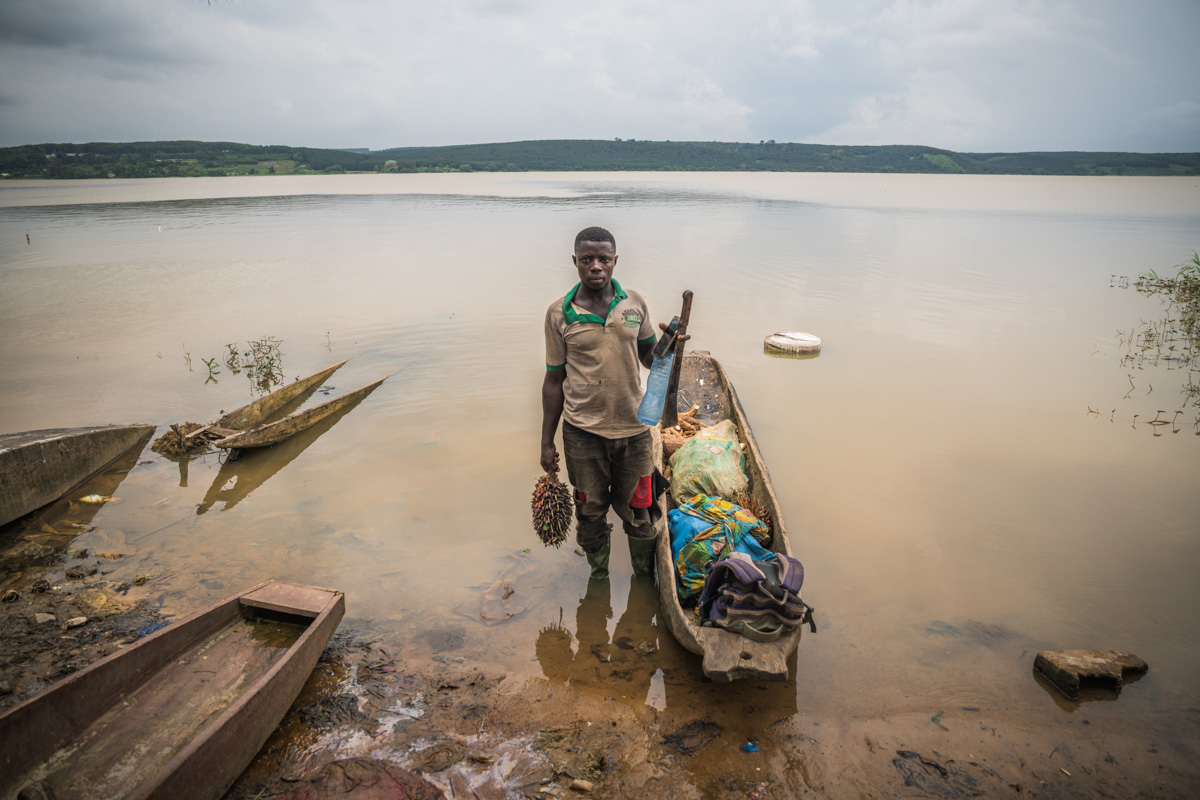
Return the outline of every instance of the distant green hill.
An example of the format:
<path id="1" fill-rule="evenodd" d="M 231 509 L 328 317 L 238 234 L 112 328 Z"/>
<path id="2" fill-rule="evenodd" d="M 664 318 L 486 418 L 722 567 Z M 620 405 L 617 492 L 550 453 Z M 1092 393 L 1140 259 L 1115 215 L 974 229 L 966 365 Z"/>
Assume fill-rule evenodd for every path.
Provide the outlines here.
<path id="1" fill-rule="evenodd" d="M 1024 153 L 960 153 L 921 146 L 843 146 L 766 142 L 757 143 L 693 142 L 614 140 L 550 140 L 493 144 L 400 148 L 371 152 L 375 155 L 420 168 L 457 164 L 476 169 L 557 170 L 646 170 L 860 172 L 1079 175 L 1200 175 L 1200 153 L 1159 154 L 1066 152 Z"/>
<path id="2" fill-rule="evenodd" d="M 615 140 L 550 140 L 429 147 L 409 147 L 375 151 L 354 151 L 275 145 L 261 146 L 227 142 L 178 141 L 121 143 L 47 144 L 0 148 L 0 173 L 15 178 L 163 177 L 363 171 L 386 172 L 477 171 L 775 171 L 962 174 L 1097 175 L 1200 175 L 1200 153 L 1167 153 L 1159 154 L 1080 152 L 962 153 L 920 146 L 841 146 L 767 142 L 751 143 Z"/>
<path id="3" fill-rule="evenodd" d="M 124 143 L 47 144 L 0 148 L 0 172 L 15 178 L 121 178 L 176 177 L 359 171 L 377 171 L 386 160 L 367 153 L 277 145 L 260 146 L 228 142 L 165 141 Z"/>

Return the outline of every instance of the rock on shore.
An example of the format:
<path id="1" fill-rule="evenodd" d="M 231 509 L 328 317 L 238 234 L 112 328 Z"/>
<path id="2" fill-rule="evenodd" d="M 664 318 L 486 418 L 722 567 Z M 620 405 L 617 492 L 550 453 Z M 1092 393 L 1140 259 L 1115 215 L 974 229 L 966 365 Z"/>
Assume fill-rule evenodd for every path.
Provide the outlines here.
<path id="1" fill-rule="evenodd" d="M 1069 698 L 1078 699 L 1082 682 L 1102 684 L 1119 693 L 1127 674 L 1144 674 L 1148 669 L 1147 663 L 1132 653 L 1107 650 L 1059 650 L 1038 652 L 1033 667 Z"/>

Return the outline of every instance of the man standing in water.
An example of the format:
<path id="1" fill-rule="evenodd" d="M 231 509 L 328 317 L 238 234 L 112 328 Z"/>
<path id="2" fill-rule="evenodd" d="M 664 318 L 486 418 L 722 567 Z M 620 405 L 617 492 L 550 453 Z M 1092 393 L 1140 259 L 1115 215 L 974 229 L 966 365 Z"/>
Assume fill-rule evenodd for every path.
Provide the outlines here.
<path id="1" fill-rule="evenodd" d="M 622 520 L 635 576 L 654 576 L 655 533 L 650 514 L 653 498 L 650 430 L 635 418 L 642 394 L 639 365 L 649 368 L 655 337 L 644 299 L 638 293 L 626 290 L 612 277 L 618 258 L 613 235 L 601 227 L 588 227 L 576 235 L 573 259 L 580 282 L 550 306 L 545 317 L 546 371 L 542 389 L 543 420 L 541 444 L 541 467 L 548 472 L 557 468 L 558 454 L 554 441 L 560 418 L 563 422 L 563 439 L 568 478 L 575 491 L 578 543 L 586 555 L 594 580 L 608 577 L 611 526 L 605 521 L 610 505 Z"/>

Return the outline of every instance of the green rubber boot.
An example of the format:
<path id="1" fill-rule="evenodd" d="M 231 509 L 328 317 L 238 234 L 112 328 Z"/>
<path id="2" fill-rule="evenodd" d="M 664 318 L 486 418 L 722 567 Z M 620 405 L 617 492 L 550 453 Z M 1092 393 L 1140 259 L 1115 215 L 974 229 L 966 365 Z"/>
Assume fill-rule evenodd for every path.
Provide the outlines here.
<path id="1" fill-rule="evenodd" d="M 611 548 L 611 543 L 608 543 L 600 550 L 594 553 L 586 553 L 586 559 L 591 568 L 590 578 L 593 580 L 600 580 L 607 579 L 609 575 L 608 567 Z"/>
<path id="2" fill-rule="evenodd" d="M 655 578 L 655 555 L 657 539 L 646 539 L 627 537 L 634 576 L 644 578 Z"/>

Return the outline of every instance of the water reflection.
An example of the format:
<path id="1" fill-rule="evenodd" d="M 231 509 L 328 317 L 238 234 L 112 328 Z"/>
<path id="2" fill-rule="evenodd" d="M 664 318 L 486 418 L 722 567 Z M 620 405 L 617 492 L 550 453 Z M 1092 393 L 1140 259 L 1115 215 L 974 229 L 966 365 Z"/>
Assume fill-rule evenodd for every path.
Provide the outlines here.
<path id="1" fill-rule="evenodd" d="M 630 583 L 628 601 L 611 637 L 608 631 L 608 621 L 613 616 L 610 581 L 591 579 L 576 611 L 575 645 L 572 649 L 571 634 L 559 624 L 549 626 L 540 632 L 534 649 L 546 678 L 578 688 L 617 693 L 636 704 L 645 704 L 650 691 L 652 678 L 661 667 L 658 657 L 658 630 L 655 620 L 658 597 L 653 581 L 634 578 Z"/>
<path id="2" fill-rule="evenodd" d="M 237 458 L 229 457 L 225 460 L 201 503 L 197 506 L 196 513 L 203 514 L 219 501 L 224 503 L 222 511 L 230 510 L 287 465 L 365 399 L 365 393 L 311 427 L 273 446 L 240 451 Z M 186 485 L 186 472 L 181 464 L 181 486 Z M 306 393 L 306 398 L 316 388 Z"/>
<path id="3" fill-rule="evenodd" d="M 153 434 L 152 429 L 137 443 L 101 472 L 55 501 L 0 528 L 0 567 L 6 572 L 0 579 L 0 586 L 18 588 L 33 583 L 45 569 L 58 565 L 61 561 L 63 552 L 69 548 L 83 532 L 94 530 L 92 526 L 95 517 L 107 503 L 78 503 L 78 498 L 93 494 L 115 498 L 121 484 L 137 464 L 145 446 Z M 127 554 L 130 549 L 123 534 L 118 532 L 105 532 L 91 537 L 89 543 L 105 557 Z"/>
<path id="4" fill-rule="evenodd" d="M 696 707 L 708 709 L 707 715 L 724 726 L 746 725 L 750 730 L 763 722 L 755 715 L 769 709 L 772 722 L 797 712 L 796 684 L 797 656 L 794 651 L 788 658 L 788 680 L 775 682 L 741 681 L 718 683 L 702 677 L 699 656 L 683 649 L 658 622 L 659 598 L 655 582 L 632 577 L 623 611 L 610 635 L 609 624 L 614 615 L 611 580 L 590 580 L 576 608 L 574 633 L 560 620 L 544 627 L 535 638 L 535 654 L 543 675 L 550 681 L 635 707 L 649 706 L 678 718 L 694 717 Z"/>
<path id="5" fill-rule="evenodd" d="M 1059 709 L 1072 714 L 1079 710 L 1087 703 L 1113 703 L 1121 697 L 1121 690 L 1108 685 L 1086 681 L 1081 684 L 1078 698 L 1073 699 L 1068 697 L 1036 669 L 1032 669 L 1032 673 L 1035 683 L 1047 693 Z M 1121 684 L 1127 686 L 1141 680 L 1147 673 L 1128 672 L 1122 677 Z"/>

